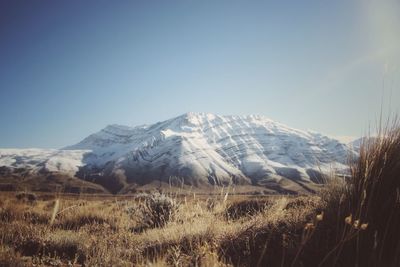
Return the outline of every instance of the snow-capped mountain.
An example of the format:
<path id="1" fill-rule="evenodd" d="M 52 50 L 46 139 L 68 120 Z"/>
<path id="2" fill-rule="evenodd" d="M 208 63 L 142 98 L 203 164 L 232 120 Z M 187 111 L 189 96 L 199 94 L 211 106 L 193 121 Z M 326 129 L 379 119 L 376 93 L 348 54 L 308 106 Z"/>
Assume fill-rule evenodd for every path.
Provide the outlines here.
<path id="1" fill-rule="evenodd" d="M 75 175 L 75 174 L 83 164 L 84 155 L 91 152 L 90 151 L 78 150 L 68 150 L 46 149 L 0 149 L 0 166 L 3 166 L 17 168 L 25 168 L 37 171 L 44 169 L 51 172 L 60 172 Z"/>
<path id="2" fill-rule="evenodd" d="M 250 184 L 274 187 L 277 184 L 294 183 L 302 185 L 311 181 L 317 182 L 320 172 L 328 172 L 334 170 L 345 170 L 349 153 L 354 153 L 349 146 L 339 141 L 315 132 L 297 130 L 262 116 L 221 116 L 204 113 L 188 113 L 178 117 L 151 125 L 131 128 L 126 126 L 110 125 L 98 132 L 89 136 L 79 143 L 60 150 L 47 150 L 31 149 L 27 150 L 5 149 L 0 150 L 0 166 L 16 167 L 27 167 L 33 170 L 45 170 L 73 173 L 86 180 L 93 180 L 109 186 L 109 179 L 118 184 L 112 191 L 117 191 L 130 184 L 141 185 L 157 180 L 167 182 L 174 176 L 184 179 L 184 183 L 197 186 L 204 185 Z"/>

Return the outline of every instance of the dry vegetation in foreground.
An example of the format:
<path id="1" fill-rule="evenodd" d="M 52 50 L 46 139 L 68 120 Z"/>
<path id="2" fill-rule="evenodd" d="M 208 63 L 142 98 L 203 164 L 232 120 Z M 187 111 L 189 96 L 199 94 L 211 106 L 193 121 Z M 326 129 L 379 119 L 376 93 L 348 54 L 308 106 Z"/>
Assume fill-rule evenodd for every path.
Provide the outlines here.
<path id="1" fill-rule="evenodd" d="M 396 122 L 391 129 L 382 132 L 379 137 L 362 145 L 360 156 L 351 166 L 352 176 L 347 183 L 337 181 L 328 185 L 320 194 L 311 196 L 240 197 L 229 195 L 229 189 L 222 190 L 220 195 L 210 197 L 182 196 L 157 194 L 147 195 L 138 195 L 133 198 L 75 199 L 61 197 L 45 200 L 29 194 L 21 194 L 10 196 L 3 195 L 0 200 L 0 266 L 66 266 L 70 265 L 101 266 L 400 266 L 400 129 Z"/>
<path id="2" fill-rule="evenodd" d="M 209 198 L 192 196 L 180 197 L 171 197 L 161 194 L 141 195 L 129 200 L 108 199 L 104 200 L 91 200 L 58 198 L 53 200 L 44 200 L 36 199 L 32 201 L 25 198 L 10 196 L 1 198 L 0 223 L 0 260 L 3 265 L 66 265 L 71 264 L 91 266 L 146 266 L 150 265 L 195 266 L 253 265 L 255 260 L 262 262 L 281 254 L 282 234 L 293 235 L 301 234 L 303 226 L 316 215 L 316 209 L 321 205 L 317 196 L 289 197 L 263 197 L 251 198 L 231 196 L 224 190 L 220 195 Z M 276 249 L 274 253 L 260 251 L 267 245 L 267 241 L 271 243 L 271 248 Z M 295 253 L 295 244 L 287 244 L 288 253 Z"/>

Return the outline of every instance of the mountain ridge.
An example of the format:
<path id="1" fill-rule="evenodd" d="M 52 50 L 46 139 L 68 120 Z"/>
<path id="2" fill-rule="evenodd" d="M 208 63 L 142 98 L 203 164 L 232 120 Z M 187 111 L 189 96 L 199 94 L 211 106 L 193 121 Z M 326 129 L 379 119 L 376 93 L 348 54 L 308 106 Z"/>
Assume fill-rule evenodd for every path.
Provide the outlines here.
<path id="1" fill-rule="evenodd" d="M 346 170 L 347 155 L 355 152 L 344 143 L 313 131 L 304 131 L 292 128 L 261 115 L 236 116 L 238 115 L 221 116 L 208 113 L 196 113 L 190 112 L 174 118 L 152 124 L 133 127 L 115 124 L 109 125 L 78 143 L 59 150 L 37 151 L 35 155 L 24 150 L 7 153 L 5 149 L 0 149 L 0 166 L 27 166 L 56 171 L 65 172 L 69 167 L 69 172 L 84 180 L 94 181 L 108 188 L 112 187 L 111 191 L 115 193 L 128 187 L 133 188 L 157 181 L 168 183 L 171 177 L 181 177 L 185 184 L 192 186 L 242 184 L 262 186 L 277 189 L 302 188 L 310 184 L 320 182 L 322 173 L 334 170 L 342 172 Z"/>

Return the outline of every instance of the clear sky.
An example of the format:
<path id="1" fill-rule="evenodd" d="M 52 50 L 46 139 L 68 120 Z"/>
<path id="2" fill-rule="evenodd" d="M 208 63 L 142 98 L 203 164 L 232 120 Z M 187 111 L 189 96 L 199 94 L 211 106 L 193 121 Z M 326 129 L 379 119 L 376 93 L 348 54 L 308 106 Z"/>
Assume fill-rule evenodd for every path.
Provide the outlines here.
<path id="1" fill-rule="evenodd" d="M 89 1 L 1 0 L 0 5 L 0 147 L 61 147 L 75 143 L 109 124 L 139 125 L 165 120 L 189 111 L 222 114 L 261 114 L 299 129 L 310 129 L 334 136 L 360 136 L 379 115 L 382 102 L 384 113 L 400 111 L 400 4 L 399 0 L 275 1 L 226 0 L 138 1 Z"/>

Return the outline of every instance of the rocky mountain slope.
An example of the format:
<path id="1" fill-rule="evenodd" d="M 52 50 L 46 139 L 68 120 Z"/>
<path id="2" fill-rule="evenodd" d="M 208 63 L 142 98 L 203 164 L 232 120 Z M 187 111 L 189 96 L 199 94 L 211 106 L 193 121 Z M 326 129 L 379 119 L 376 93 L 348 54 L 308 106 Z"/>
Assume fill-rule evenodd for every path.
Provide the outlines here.
<path id="1" fill-rule="evenodd" d="M 112 192 L 126 192 L 137 187 L 156 182 L 168 184 L 177 182 L 197 187 L 234 184 L 260 186 L 279 192 L 311 191 L 311 184 L 321 182 L 321 173 L 335 171 L 342 172 L 346 170 L 346 161 L 350 153 L 355 153 L 350 147 L 336 140 L 315 132 L 294 129 L 262 116 L 221 116 L 204 113 L 188 113 L 172 119 L 147 126 L 131 127 L 116 125 L 110 125 L 98 132 L 89 136 L 77 144 L 57 150 L 25 149 L 27 150 L 0 149 L 0 165 L 11 169 L 28 168 L 33 172 L 46 171 L 75 175 L 84 180 L 100 184 Z"/>

